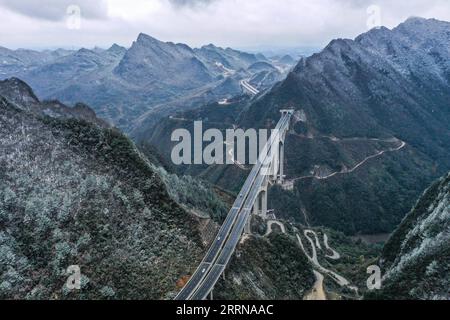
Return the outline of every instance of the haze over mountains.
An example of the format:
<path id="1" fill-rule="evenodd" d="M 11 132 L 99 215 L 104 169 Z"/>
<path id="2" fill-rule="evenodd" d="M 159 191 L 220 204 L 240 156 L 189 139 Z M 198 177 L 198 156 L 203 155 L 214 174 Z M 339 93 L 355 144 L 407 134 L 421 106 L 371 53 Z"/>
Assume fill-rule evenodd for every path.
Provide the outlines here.
<path id="1" fill-rule="evenodd" d="M 14 76 L 23 79 L 33 87 L 39 97 L 43 99 L 56 99 L 69 104 L 82 101 L 92 106 L 101 117 L 128 131 L 135 129 L 141 121 L 167 114 L 176 110 L 184 109 L 211 101 L 217 101 L 230 98 L 241 93 L 239 80 L 248 79 L 256 88 L 265 89 L 282 79 L 294 63 L 287 57 L 280 57 L 280 61 L 271 61 L 262 55 L 245 53 L 228 48 L 222 49 L 211 44 L 195 50 L 184 44 L 166 43 L 141 33 L 129 49 L 114 45 L 106 50 L 96 48 L 92 50 L 82 49 L 75 51 L 62 50 L 39 52 L 28 50 L 0 50 L 0 77 L 7 78 Z M 252 65 L 262 62 L 266 63 L 264 68 Z M 159 112 L 151 112 L 156 108 Z"/>

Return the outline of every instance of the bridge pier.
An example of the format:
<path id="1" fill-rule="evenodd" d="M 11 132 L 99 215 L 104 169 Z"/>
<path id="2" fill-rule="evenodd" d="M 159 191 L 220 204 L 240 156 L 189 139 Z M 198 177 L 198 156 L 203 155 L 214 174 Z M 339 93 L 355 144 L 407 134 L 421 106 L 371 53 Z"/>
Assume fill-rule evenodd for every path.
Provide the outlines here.
<path id="1" fill-rule="evenodd" d="M 284 182 L 284 175 L 285 149 L 285 143 L 287 131 L 289 130 L 289 124 L 286 129 L 282 134 L 280 141 L 280 151 L 279 172 L 279 176 L 278 183 L 282 185 Z M 279 111 L 284 115 L 288 114 L 291 115 L 294 113 L 294 109 L 285 109 Z"/>
<path id="2" fill-rule="evenodd" d="M 249 216 L 245 225 L 244 230 L 244 234 L 252 235 L 251 234 L 251 223 L 252 215 L 249 215 Z"/>
<path id="3" fill-rule="evenodd" d="M 272 147 L 268 150 L 268 154 L 271 158 L 270 163 L 266 164 L 267 166 L 265 173 L 266 177 L 264 181 L 253 205 L 252 212 L 245 226 L 244 231 L 245 234 L 251 234 L 251 219 L 253 215 L 257 215 L 261 217 L 265 220 L 267 220 L 268 206 L 268 192 L 269 184 L 278 184 L 283 185 L 284 179 L 285 145 L 284 147 L 287 132 L 289 125 L 282 133 L 278 133 L 277 140 Z M 292 115 L 294 111 L 292 110 L 281 110 L 280 112 L 284 115 L 288 114 Z"/>
<path id="4" fill-rule="evenodd" d="M 260 193 L 261 201 L 261 209 L 260 216 L 265 220 L 267 219 L 268 197 L 267 190 L 268 189 L 264 190 Z"/>
<path id="5" fill-rule="evenodd" d="M 284 180 L 284 138 L 283 136 L 283 141 L 281 141 L 280 149 L 280 153 L 279 170 L 279 175 L 278 182 L 281 186 L 283 184 Z"/>
<path id="6" fill-rule="evenodd" d="M 259 207 L 261 198 L 261 194 L 258 194 L 258 195 L 255 202 L 253 206 L 253 214 L 255 215 L 259 215 L 259 211 L 260 209 Z"/>

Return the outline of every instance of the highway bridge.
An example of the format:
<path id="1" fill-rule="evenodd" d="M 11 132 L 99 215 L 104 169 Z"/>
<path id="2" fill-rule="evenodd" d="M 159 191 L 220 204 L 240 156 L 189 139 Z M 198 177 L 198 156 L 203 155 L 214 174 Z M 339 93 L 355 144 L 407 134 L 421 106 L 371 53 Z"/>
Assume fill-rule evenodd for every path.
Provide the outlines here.
<path id="1" fill-rule="evenodd" d="M 174 300 L 204 300 L 213 290 L 215 285 L 225 270 L 239 242 L 243 232 L 250 233 L 251 214 L 256 214 L 266 218 L 267 212 L 267 191 L 270 183 L 283 183 L 284 173 L 284 144 L 293 110 L 281 110 L 282 115 L 276 127 L 272 132 L 268 141 L 261 152 L 257 163 L 253 168 L 228 214 L 215 239 L 198 267 L 188 282 L 178 294 Z"/>
<path id="2" fill-rule="evenodd" d="M 249 93 L 254 96 L 259 94 L 260 91 L 251 85 L 248 81 L 249 80 L 241 80 L 240 83 L 243 89 Z"/>

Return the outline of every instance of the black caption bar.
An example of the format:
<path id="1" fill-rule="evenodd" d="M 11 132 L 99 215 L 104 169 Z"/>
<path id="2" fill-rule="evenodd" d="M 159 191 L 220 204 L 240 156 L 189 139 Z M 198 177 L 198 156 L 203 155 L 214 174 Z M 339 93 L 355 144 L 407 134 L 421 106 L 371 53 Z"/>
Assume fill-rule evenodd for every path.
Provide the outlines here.
<path id="1" fill-rule="evenodd" d="M 341 316 L 347 320 L 352 318 L 361 320 L 367 317 L 384 319 L 387 315 L 394 317 L 404 318 L 409 314 L 417 316 L 424 315 L 429 317 L 430 312 L 434 312 L 441 307 L 443 312 L 448 310 L 450 306 L 450 301 L 433 302 L 427 301 L 184 301 L 35 301 L 0 301 L 0 308 L 5 315 L 10 310 L 18 319 L 22 315 L 32 313 L 33 317 L 41 315 L 48 319 L 54 317 L 59 320 L 69 318 L 84 319 L 88 317 L 98 316 L 98 319 L 103 319 L 107 316 L 112 316 L 116 319 L 130 320 L 136 318 L 155 320 L 166 319 L 278 319 L 286 320 L 307 319 L 313 316 L 328 316 L 337 317 Z"/>

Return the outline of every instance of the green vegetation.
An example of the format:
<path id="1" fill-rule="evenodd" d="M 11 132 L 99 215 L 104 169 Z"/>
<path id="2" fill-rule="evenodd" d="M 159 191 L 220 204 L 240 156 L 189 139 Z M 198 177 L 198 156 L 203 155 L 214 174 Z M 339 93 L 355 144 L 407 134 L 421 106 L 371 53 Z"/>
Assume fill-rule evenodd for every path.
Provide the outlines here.
<path id="1" fill-rule="evenodd" d="M 426 186 L 433 180 L 432 161 L 423 161 L 417 160 L 413 163 L 403 155 L 388 154 L 384 157 L 369 161 L 366 165 L 359 168 L 357 172 L 337 176 L 324 181 L 313 179 L 308 179 L 297 182 L 295 186 L 295 194 L 306 210 L 309 221 L 312 225 L 323 226 L 342 231 L 348 235 L 353 235 L 359 233 L 368 234 L 389 233 L 400 223 L 405 214 Z M 304 215 L 294 207 L 291 211 L 279 211 L 285 219 L 290 217 L 302 223 Z M 417 176 L 422 176 L 422 181 L 417 181 Z M 291 162 L 290 166 L 295 166 L 296 162 Z"/>
<path id="2" fill-rule="evenodd" d="M 321 265 L 326 268 L 332 270 L 350 281 L 352 285 L 357 287 L 360 295 L 367 291 L 367 286 L 366 282 L 369 276 L 366 271 L 368 267 L 375 264 L 382 250 L 383 244 L 372 245 L 366 244 L 359 240 L 355 240 L 347 236 L 343 233 L 327 228 L 318 228 L 316 231 L 323 244 L 323 234 L 327 234 L 330 247 L 340 254 L 340 259 L 334 260 L 325 257 L 326 254 L 331 254 L 323 245 L 318 251 L 318 258 Z M 356 298 L 354 293 L 340 287 L 330 278 L 325 278 L 325 285 L 328 290 L 337 293 L 342 296 L 353 299 Z"/>
<path id="3" fill-rule="evenodd" d="M 225 218 L 228 212 L 228 208 L 225 204 L 212 189 L 209 185 L 198 178 L 195 178 L 191 176 L 179 176 L 175 174 L 171 174 L 162 168 L 157 168 L 156 170 L 166 184 L 168 192 L 173 199 L 187 209 L 193 211 L 198 215 L 207 218 L 209 217 L 219 223 Z"/>
<path id="4" fill-rule="evenodd" d="M 251 237 L 245 243 L 240 245 L 236 253 L 232 259 L 228 270 L 226 270 L 226 280 L 220 280 L 217 286 L 216 294 L 216 298 L 221 299 L 262 299 L 269 300 L 302 299 L 308 290 L 310 290 L 314 282 L 314 275 L 310 265 L 296 242 L 295 238 L 280 234 L 272 234 L 268 239 Z"/>
<path id="5" fill-rule="evenodd" d="M 179 278 L 191 272 L 203 251 L 195 220 L 172 199 L 166 190 L 166 186 L 147 160 L 137 151 L 133 143 L 117 130 L 100 128 L 84 121 L 72 120 L 41 119 L 16 109 L 3 99 L 0 106 L 0 163 L 2 167 L 0 174 L 0 299 L 20 298 L 33 299 L 162 299 L 172 297 L 178 289 L 176 285 Z M 65 272 L 70 265 L 80 265 L 82 277 L 82 290 L 69 291 L 65 284 L 69 275 Z"/>
<path id="6" fill-rule="evenodd" d="M 380 261 L 384 274 L 382 290 L 367 295 L 367 299 L 423 299 L 446 300 L 450 299 L 450 280 L 449 276 L 450 272 L 450 174 L 448 174 L 436 182 L 426 191 L 409 214 L 405 218 L 399 227 L 394 233 L 385 246 Z"/>

